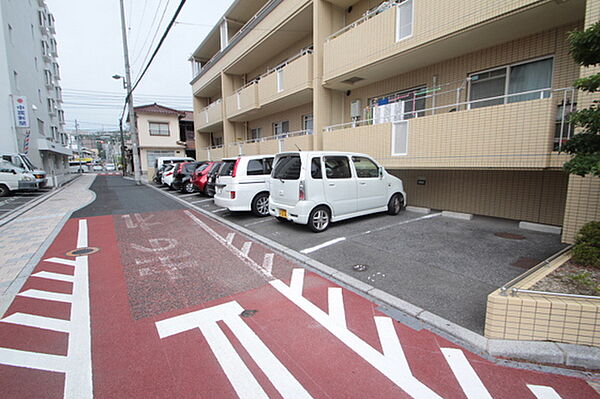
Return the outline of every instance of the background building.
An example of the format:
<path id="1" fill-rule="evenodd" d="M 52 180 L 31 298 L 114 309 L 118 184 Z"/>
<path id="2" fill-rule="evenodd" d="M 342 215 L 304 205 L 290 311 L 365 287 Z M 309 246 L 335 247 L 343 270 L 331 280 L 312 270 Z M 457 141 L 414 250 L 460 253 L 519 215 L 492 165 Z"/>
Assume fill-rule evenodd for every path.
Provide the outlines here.
<path id="1" fill-rule="evenodd" d="M 566 33 L 586 27 L 600 19 L 600 0 L 528 0 L 509 2 L 492 1 L 416 0 L 387 1 L 365 0 L 263 0 L 250 2 L 236 1 L 192 54 L 194 110 L 198 159 L 293 150 L 337 150 L 367 153 L 404 180 L 409 205 L 504 218 L 563 227 L 563 241 L 572 242 L 574 232 L 585 222 L 600 218 L 600 179 L 573 177 L 562 172 L 561 166 L 569 158 L 558 150 L 574 132 L 567 119 L 568 112 L 584 105 L 572 85 L 574 80 L 587 73 L 569 57 Z"/>
<path id="2" fill-rule="evenodd" d="M 194 132 L 192 116 L 191 112 L 181 111 L 159 105 L 157 103 L 134 107 L 139 138 L 139 145 L 142 173 L 150 178 L 154 175 L 154 162 L 158 156 L 195 156 L 195 147 L 193 142 L 189 144 L 189 148 L 186 144 L 186 136 L 191 136 L 190 132 Z"/>
<path id="3" fill-rule="evenodd" d="M 0 152 L 26 153 L 34 165 L 43 169 L 48 173 L 48 181 L 50 185 L 64 183 L 68 171 L 68 159 L 72 152 L 68 147 L 68 140 L 64 130 L 64 113 L 61 106 L 62 96 L 60 84 L 60 72 L 57 60 L 57 44 L 54 36 L 55 30 L 54 19 L 43 0 L 33 1 L 0 1 L 0 22 L 2 26 L 0 30 Z M 15 109 L 17 105 L 24 107 L 20 110 L 23 119 L 17 120 Z"/>

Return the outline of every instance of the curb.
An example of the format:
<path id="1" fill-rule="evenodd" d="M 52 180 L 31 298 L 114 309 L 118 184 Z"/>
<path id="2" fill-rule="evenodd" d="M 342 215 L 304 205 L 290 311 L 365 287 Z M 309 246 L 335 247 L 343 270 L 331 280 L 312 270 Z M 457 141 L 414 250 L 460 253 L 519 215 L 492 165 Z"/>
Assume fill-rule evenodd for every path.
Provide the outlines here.
<path id="1" fill-rule="evenodd" d="M 143 184 L 191 208 L 276 250 L 282 255 L 298 262 L 321 275 L 342 283 L 355 292 L 361 294 L 376 303 L 403 313 L 414 318 L 440 332 L 452 341 L 463 345 L 474 352 L 484 356 L 493 361 L 510 360 L 540 363 L 544 365 L 585 368 L 591 372 L 600 370 L 600 348 L 588 346 L 537 341 L 498 340 L 485 337 L 461 326 L 383 291 L 285 246 L 214 214 L 160 189 L 151 184 L 143 182 Z"/>

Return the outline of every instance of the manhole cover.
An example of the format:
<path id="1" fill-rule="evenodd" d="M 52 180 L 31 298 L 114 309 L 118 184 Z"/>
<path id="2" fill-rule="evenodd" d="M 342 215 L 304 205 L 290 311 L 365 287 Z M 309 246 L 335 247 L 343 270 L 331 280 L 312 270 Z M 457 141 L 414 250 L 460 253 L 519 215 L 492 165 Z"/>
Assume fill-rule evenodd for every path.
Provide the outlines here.
<path id="1" fill-rule="evenodd" d="M 504 232 L 499 232 L 495 233 L 495 236 L 502 238 L 516 240 L 522 240 L 526 239 L 526 237 L 522 235 Z"/>
<path id="2" fill-rule="evenodd" d="M 525 269 L 529 269 L 535 266 L 540 263 L 539 259 L 524 257 L 520 257 L 516 262 L 512 263 L 512 266 L 514 266 Z"/>
<path id="3" fill-rule="evenodd" d="M 359 272 L 363 272 L 367 270 L 368 268 L 368 266 L 364 264 L 357 264 L 353 266 L 352 265 L 353 270 Z"/>
<path id="4" fill-rule="evenodd" d="M 241 314 L 241 316 L 245 318 L 254 316 L 257 312 L 257 310 L 244 310 Z"/>
<path id="5" fill-rule="evenodd" d="M 68 256 L 74 257 L 81 256 L 90 255 L 99 251 L 99 248 L 93 247 L 85 247 L 83 248 L 78 248 L 70 251 L 65 254 Z"/>

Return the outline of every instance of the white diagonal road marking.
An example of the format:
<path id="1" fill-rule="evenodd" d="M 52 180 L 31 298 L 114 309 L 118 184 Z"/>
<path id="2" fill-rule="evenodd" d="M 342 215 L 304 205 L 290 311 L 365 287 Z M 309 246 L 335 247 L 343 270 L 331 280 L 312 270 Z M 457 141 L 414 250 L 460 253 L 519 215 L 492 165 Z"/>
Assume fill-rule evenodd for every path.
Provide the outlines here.
<path id="1" fill-rule="evenodd" d="M 440 348 L 447 362 L 459 383 L 465 395 L 469 399 L 491 399 L 491 396 L 477 374 L 468 361 L 462 350 L 453 348 Z"/>

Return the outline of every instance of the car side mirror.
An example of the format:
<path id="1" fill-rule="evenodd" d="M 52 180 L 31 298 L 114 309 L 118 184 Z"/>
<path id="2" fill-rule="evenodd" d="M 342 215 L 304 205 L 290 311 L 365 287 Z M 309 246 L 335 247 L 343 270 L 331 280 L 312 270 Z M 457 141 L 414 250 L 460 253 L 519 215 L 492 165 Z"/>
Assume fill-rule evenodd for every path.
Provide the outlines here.
<path id="1" fill-rule="evenodd" d="M 383 170 L 384 172 L 384 168 L 383 167 L 379 167 L 379 178 L 382 179 L 384 175 Z"/>
<path id="2" fill-rule="evenodd" d="M 13 169 L 12 168 L 12 172 L 15 176 L 17 173 L 17 171 Z"/>

